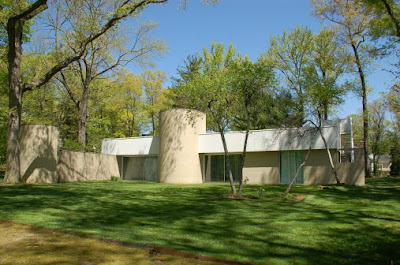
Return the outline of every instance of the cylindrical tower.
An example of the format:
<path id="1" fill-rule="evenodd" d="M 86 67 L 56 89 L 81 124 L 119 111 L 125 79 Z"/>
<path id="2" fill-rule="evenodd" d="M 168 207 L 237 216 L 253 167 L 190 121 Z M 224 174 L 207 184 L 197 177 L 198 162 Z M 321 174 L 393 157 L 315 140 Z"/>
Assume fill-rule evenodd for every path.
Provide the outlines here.
<path id="1" fill-rule="evenodd" d="M 198 111 L 182 109 L 171 109 L 160 112 L 160 127 L 159 131 L 160 137 L 160 141 L 158 161 L 158 180 L 162 183 L 176 183 L 187 184 L 202 183 L 202 176 L 200 160 L 198 152 L 198 134 L 206 132 L 206 115 Z"/>

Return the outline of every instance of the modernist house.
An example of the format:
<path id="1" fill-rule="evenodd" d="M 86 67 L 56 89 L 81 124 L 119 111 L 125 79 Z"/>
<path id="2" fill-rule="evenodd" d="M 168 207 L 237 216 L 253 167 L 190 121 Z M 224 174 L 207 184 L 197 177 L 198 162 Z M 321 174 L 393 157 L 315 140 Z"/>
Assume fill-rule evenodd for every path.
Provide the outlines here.
<path id="1" fill-rule="evenodd" d="M 160 112 L 160 127 L 159 136 L 148 136 L 128 138 L 104 139 L 102 145 L 102 154 L 116 155 L 121 176 L 125 180 L 138 180 L 168 183 L 190 183 L 223 182 L 228 180 L 223 146 L 220 134 L 215 132 L 206 132 L 206 115 L 200 112 L 181 109 L 172 109 Z M 242 172 L 240 171 L 241 165 L 241 155 L 243 148 L 245 133 L 236 131 L 226 133 L 227 148 L 230 153 L 233 175 L 236 180 L 242 175 L 246 184 L 272 184 L 287 183 L 293 178 L 298 167 L 302 162 L 311 144 L 311 154 L 297 180 L 298 184 L 321 184 L 336 183 L 330 166 L 329 159 L 322 137 L 318 134 L 313 140 L 311 127 L 296 128 L 256 130 L 250 132 L 248 142 L 246 160 Z M 325 121 L 322 131 L 335 164 L 341 183 L 361 185 L 365 184 L 362 151 L 353 148 L 352 128 L 350 119 L 341 120 Z"/>

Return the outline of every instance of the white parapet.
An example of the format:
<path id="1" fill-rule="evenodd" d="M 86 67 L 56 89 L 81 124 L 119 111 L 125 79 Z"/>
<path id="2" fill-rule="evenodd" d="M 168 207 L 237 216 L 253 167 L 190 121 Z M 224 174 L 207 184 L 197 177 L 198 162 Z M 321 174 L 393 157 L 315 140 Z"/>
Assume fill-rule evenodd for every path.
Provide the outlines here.
<path id="1" fill-rule="evenodd" d="M 285 129 L 278 129 L 256 130 L 250 131 L 247 147 L 247 152 L 283 151 L 290 150 L 306 150 L 310 147 L 310 141 L 312 145 L 312 149 L 325 149 L 323 141 L 320 135 L 317 134 L 311 142 L 311 136 L 313 135 L 313 130 L 310 128 L 289 128 Z M 199 134 L 199 149 L 198 153 L 223 153 L 224 151 L 221 138 L 219 133 L 216 132 L 212 133 Z M 242 152 L 245 138 L 245 132 L 226 132 L 225 136 L 229 153 L 235 153 Z M 322 130 L 324 136 L 330 149 L 337 149 L 339 136 L 337 127 L 325 127 Z"/>

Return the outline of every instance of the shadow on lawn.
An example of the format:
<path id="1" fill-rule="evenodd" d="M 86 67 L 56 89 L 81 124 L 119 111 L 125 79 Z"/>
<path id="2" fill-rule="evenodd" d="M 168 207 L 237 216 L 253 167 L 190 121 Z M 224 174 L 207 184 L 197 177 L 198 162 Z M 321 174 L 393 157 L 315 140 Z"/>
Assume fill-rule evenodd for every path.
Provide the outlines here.
<path id="1" fill-rule="evenodd" d="M 127 241 L 146 243 L 207 256 L 257 264 L 275 263 L 294 264 L 390 264 L 390 261 L 400 262 L 400 236 L 399 189 L 366 189 L 362 187 L 335 187 L 320 191 L 313 187 L 295 187 L 293 193 L 306 193 L 310 195 L 303 203 L 268 201 L 229 200 L 216 195 L 230 192 L 227 185 L 211 185 L 182 187 L 173 185 L 130 183 L 76 183 L 72 184 L 21 186 L 0 186 L 0 218 L 24 222 L 58 229 Z M 265 186 L 266 192 L 272 196 L 281 193 L 285 186 Z M 258 187 L 247 186 L 247 192 L 254 192 Z"/>

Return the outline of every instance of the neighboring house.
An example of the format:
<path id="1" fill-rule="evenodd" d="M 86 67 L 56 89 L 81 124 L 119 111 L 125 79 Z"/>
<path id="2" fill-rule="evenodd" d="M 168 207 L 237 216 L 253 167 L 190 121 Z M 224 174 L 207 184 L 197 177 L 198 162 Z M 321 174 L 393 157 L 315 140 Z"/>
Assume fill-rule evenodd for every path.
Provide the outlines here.
<path id="1" fill-rule="evenodd" d="M 215 132 L 206 132 L 206 117 L 204 113 L 179 109 L 173 109 L 160 112 L 160 135 L 129 138 L 104 139 L 102 145 L 102 153 L 117 156 L 121 177 L 126 180 L 140 180 L 167 183 L 189 183 L 222 182 L 227 181 L 227 173 L 224 152 L 220 134 Z M 246 162 L 240 173 L 241 156 L 245 136 L 245 132 L 225 132 L 227 146 L 231 159 L 231 169 L 236 180 L 243 174 L 244 181 L 248 184 L 271 184 L 288 183 L 294 176 L 297 169 L 302 162 L 312 141 L 312 150 L 309 158 L 298 178 L 297 183 L 310 185 L 335 183 L 328 156 L 322 139 L 319 134 L 311 140 L 311 128 L 307 127 L 297 128 L 257 130 L 250 131 L 247 148 Z M 362 151 L 353 147 L 351 119 L 337 120 L 326 121 L 322 129 L 341 181 L 347 184 L 365 185 Z"/>
<path id="2" fill-rule="evenodd" d="M 378 157 L 377 155 L 377 160 L 378 172 L 376 177 L 385 177 L 389 175 L 390 175 L 391 167 L 391 155 L 379 155 Z M 372 154 L 369 155 L 369 160 L 371 163 L 371 172 L 374 172 L 374 165 L 373 161 L 374 159 L 374 155 Z"/>

